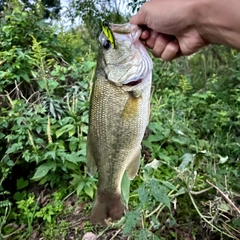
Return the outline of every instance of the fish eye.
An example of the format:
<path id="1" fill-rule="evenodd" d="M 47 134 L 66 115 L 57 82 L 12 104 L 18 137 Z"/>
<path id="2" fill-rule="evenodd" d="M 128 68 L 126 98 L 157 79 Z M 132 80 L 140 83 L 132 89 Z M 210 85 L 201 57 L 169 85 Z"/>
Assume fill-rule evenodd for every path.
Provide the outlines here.
<path id="1" fill-rule="evenodd" d="M 105 49 L 109 49 L 111 45 L 111 42 L 107 39 L 103 41 L 103 46 Z"/>
<path id="2" fill-rule="evenodd" d="M 109 27 L 109 22 L 107 20 L 103 20 L 102 23 L 104 27 Z"/>

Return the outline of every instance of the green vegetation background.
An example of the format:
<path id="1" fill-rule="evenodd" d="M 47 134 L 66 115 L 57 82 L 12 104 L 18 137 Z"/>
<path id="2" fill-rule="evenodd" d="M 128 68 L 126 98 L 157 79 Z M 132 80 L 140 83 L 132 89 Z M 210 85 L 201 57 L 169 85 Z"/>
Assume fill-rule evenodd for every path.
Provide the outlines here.
<path id="1" fill-rule="evenodd" d="M 113 22 L 126 22 L 129 17 L 121 14 L 119 8 L 105 5 L 104 12 L 95 1 L 73 2 L 63 14 L 73 24 L 67 30 L 56 21 L 43 21 L 44 8 L 39 1 L 31 10 L 16 0 L 7 3 L 0 19 L 0 206 L 0 239 L 73 239 L 81 239 L 85 233 L 92 231 L 101 239 L 138 239 L 220 239 L 240 239 L 240 233 L 240 103 L 240 53 L 223 46 L 210 46 L 190 57 L 186 57 L 170 62 L 164 62 L 159 59 L 154 59 L 153 81 L 151 105 L 151 118 L 143 143 L 141 168 L 138 175 L 131 183 L 129 192 L 129 181 L 122 181 L 124 200 L 128 203 L 129 211 L 122 220 L 107 227 L 92 226 L 88 221 L 88 215 L 92 205 L 97 184 L 97 175 L 93 178 L 88 177 L 85 170 L 88 121 L 89 95 L 91 89 L 96 61 L 100 18 L 104 17 Z M 128 7 L 133 11 L 140 6 L 142 1 L 131 1 Z M 77 14 L 84 20 L 80 26 L 74 26 L 74 18 Z"/>

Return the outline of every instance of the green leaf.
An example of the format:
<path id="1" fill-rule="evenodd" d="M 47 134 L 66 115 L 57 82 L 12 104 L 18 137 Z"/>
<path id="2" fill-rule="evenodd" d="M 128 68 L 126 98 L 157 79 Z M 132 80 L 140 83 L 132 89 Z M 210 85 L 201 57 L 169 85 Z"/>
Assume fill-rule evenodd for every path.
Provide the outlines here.
<path id="1" fill-rule="evenodd" d="M 85 185 L 85 184 L 82 180 L 78 185 L 76 189 L 78 197 L 79 196 L 80 196 L 83 189 Z"/>
<path id="2" fill-rule="evenodd" d="M 49 80 L 48 81 L 48 85 L 50 90 L 53 91 L 58 85 L 59 87 L 59 83 L 56 81 L 51 79 Z"/>
<path id="3" fill-rule="evenodd" d="M 76 165 L 76 163 L 74 163 L 66 161 L 65 163 L 66 169 L 71 170 L 74 172 L 78 172 L 79 171 L 79 167 L 80 166 Z"/>
<path id="4" fill-rule="evenodd" d="M 141 230 L 139 234 L 139 238 L 137 239 L 142 240 L 160 240 L 156 235 L 146 229 L 141 229 Z"/>
<path id="5" fill-rule="evenodd" d="M 179 191 L 177 189 L 171 182 L 160 180 L 160 182 L 170 189 L 172 190 Z"/>
<path id="6" fill-rule="evenodd" d="M 5 135 L 5 133 L 4 135 L 1 131 L 0 134 L 0 139 L 3 139 Z"/>
<path id="7" fill-rule="evenodd" d="M 92 187 L 90 186 L 85 185 L 84 190 L 85 193 L 92 198 L 93 198 L 94 192 Z"/>
<path id="8" fill-rule="evenodd" d="M 71 130 L 75 128 L 76 127 L 72 124 L 68 124 L 63 127 L 57 130 L 56 133 L 55 132 L 57 138 L 58 138 L 63 134 L 70 131 Z"/>
<path id="9" fill-rule="evenodd" d="M 170 209 L 170 200 L 167 194 L 168 191 L 167 190 L 165 186 L 160 185 L 160 184 L 156 179 L 152 179 L 149 184 L 149 187 L 152 195 L 158 202 L 162 203 Z"/>
<path id="10" fill-rule="evenodd" d="M 137 224 L 140 217 L 140 210 L 138 209 L 136 210 L 131 212 L 127 212 L 126 215 L 126 220 L 123 230 L 123 235 L 129 234 Z"/>
<path id="11" fill-rule="evenodd" d="M 74 126 L 73 128 L 68 131 L 68 135 L 69 137 L 73 136 L 76 132 L 76 127 Z"/>
<path id="12" fill-rule="evenodd" d="M 142 184 L 140 188 L 138 190 L 138 195 L 140 202 L 144 204 L 147 203 L 149 197 L 149 193 L 145 186 L 145 184 Z"/>
<path id="13" fill-rule="evenodd" d="M 149 135 L 146 141 L 148 142 L 152 142 L 150 143 L 154 142 L 158 142 L 163 140 L 164 138 L 165 137 L 159 134 L 157 135 L 151 135 L 153 134 Z"/>
<path id="14" fill-rule="evenodd" d="M 92 70 L 90 69 L 96 65 L 96 63 L 95 62 L 89 61 L 85 61 L 84 63 L 83 61 L 83 66 L 84 72 L 88 72 L 90 70 Z"/>
<path id="15" fill-rule="evenodd" d="M 23 148 L 22 143 L 23 142 L 18 142 L 20 143 L 14 143 L 6 152 L 7 154 L 14 153 Z"/>
<path id="16" fill-rule="evenodd" d="M 37 82 L 41 90 L 44 90 L 46 87 L 45 81 L 43 80 L 37 80 Z"/>
<path id="17" fill-rule="evenodd" d="M 159 160 L 154 159 L 153 161 L 145 165 L 146 168 L 149 167 L 154 169 L 157 170 L 161 164 Z"/>
<path id="18" fill-rule="evenodd" d="M 44 159 L 51 159 L 55 160 L 56 158 L 56 152 L 54 149 L 53 151 L 49 151 L 44 154 Z"/>
<path id="19" fill-rule="evenodd" d="M 194 157 L 193 155 L 189 153 L 185 153 L 181 158 L 182 159 L 182 163 L 181 163 L 178 168 L 181 172 L 182 171 L 187 167 L 189 163 L 193 161 Z"/>
<path id="20" fill-rule="evenodd" d="M 145 240 L 149 239 L 149 233 L 146 229 L 142 229 L 139 234 L 139 238 L 137 239 L 141 240 Z"/>
<path id="21" fill-rule="evenodd" d="M 236 228 L 240 228 L 240 217 L 233 220 L 233 226 Z"/>
<path id="22" fill-rule="evenodd" d="M 48 172 L 54 168 L 56 168 L 56 163 L 52 162 L 47 162 L 43 164 L 38 167 L 33 177 L 32 176 L 32 180 L 38 181 L 39 180 L 46 176 L 48 173 Z"/>
<path id="23" fill-rule="evenodd" d="M 62 74 L 59 78 L 59 80 L 64 81 L 66 80 L 65 76 L 63 75 Z"/>
<path id="24" fill-rule="evenodd" d="M 81 182 L 83 182 L 82 178 L 83 177 L 77 174 L 71 174 L 71 175 L 73 178 L 71 182 L 71 186 L 72 185 L 75 187 L 73 188 L 77 188 L 78 184 Z"/>
<path id="25" fill-rule="evenodd" d="M 72 150 L 72 152 L 76 150 L 78 145 L 76 141 L 70 141 L 69 144 L 69 148 L 71 152 Z"/>
<path id="26" fill-rule="evenodd" d="M 159 158 L 169 163 L 171 162 L 172 158 L 168 156 L 161 152 L 159 152 L 158 155 Z"/>
<path id="27" fill-rule="evenodd" d="M 164 127 L 162 126 L 158 123 L 154 122 L 150 122 L 148 126 L 148 130 L 149 129 L 156 134 L 159 133 L 163 132 L 164 131 Z"/>
<path id="28" fill-rule="evenodd" d="M 25 190 L 21 192 L 18 192 L 20 191 L 15 192 L 14 197 L 13 195 L 14 200 L 19 201 L 23 200 L 26 196 L 26 191 Z"/>
<path id="29" fill-rule="evenodd" d="M 180 137 L 176 138 L 178 137 L 172 137 L 170 140 L 181 145 L 187 144 L 188 142 L 186 138 Z"/>
<path id="30" fill-rule="evenodd" d="M 63 162 L 68 161 L 72 163 L 77 164 L 78 162 L 82 162 L 81 156 L 80 158 L 77 154 L 77 153 L 74 152 L 70 154 L 66 153 L 62 151 L 58 151 L 57 156 L 58 154 L 59 158 L 60 156 Z"/>
<path id="31" fill-rule="evenodd" d="M 30 82 L 29 76 L 25 73 L 23 73 L 19 75 L 27 82 Z"/>
<path id="32" fill-rule="evenodd" d="M 17 187 L 18 191 L 20 189 L 22 189 L 28 186 L 29 182 L 28 180 L 25 180 L 22 178 L 18 179 L 17 180 Z"/>

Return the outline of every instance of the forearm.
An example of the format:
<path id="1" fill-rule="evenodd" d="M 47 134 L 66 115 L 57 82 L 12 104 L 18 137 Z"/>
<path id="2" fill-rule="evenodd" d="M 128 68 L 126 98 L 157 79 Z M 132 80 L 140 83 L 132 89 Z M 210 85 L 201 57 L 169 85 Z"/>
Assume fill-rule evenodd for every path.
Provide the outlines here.
<path id="1" fill-rule="evenodd" d="M 198 31 L 204 40 L 210 43 L 217 43 L 231 46 L 235 48 L 240 49 L 240 0 L 202 0 L 197 3 L 199 5 L 193 9 L 194 14 L 193 18 L 197 18 L 192 21 L 196 23 L 196 27 Z"/>

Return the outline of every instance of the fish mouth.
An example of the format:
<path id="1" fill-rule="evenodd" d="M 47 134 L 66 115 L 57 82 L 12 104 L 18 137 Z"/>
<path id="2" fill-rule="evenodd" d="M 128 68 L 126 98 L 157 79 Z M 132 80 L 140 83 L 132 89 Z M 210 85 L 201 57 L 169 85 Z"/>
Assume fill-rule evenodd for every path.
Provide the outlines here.
<path id="1" fill-rule="evenodd" d="M 142 83 L 143 80 L 141 79 L 133 81 L 132 81 L 125 84 L 123 84 L 123 86 L 127 86 L 132 87 L 137 85 L 141 83 Z"/>
<path id="2" fill-rule="evenodd" d="M 149 75 L 151 75 L 152 67 L 152 61 L 149 55 L 146 47 L 141 40 L 140 37 L 144 29 L 140 26 L 128 23 L 123 24 L 110 24 L 111 31 L 115 37 L 116 47 L 112 52 L 114 55 L 114 51 L 118 51 L 122 45 L 120 44 L 126 44 L 126 49 L 129 53 L 124 52 L 123 58 L 115 59 L 114 58 L 114 62 L 109 62 L 108 65 L 115 69 L 122 66 L 122 75 L 119 74 L 117 80 L 112 72 L 108 79 L 115 84 L 122 87 L 126 91 L 131 91 L 137 87 L 137 88 L 141 89 L 145 87 L 145 82 L 149 80 Z M 112 71 L 115 73 L 118 71 Z"/>
<path id="3" fill-rule="evenodd" d="M 140 39 L 141 33 L 143 32 L 143 28 L 142 28 L 137 25 L 132 24 L 128 23 L 129 24 L 111 24 L 111 29 L 113 32 L 114 33 L 122 35 L 127 35 L 133 45 L 143 45 Z M 125 80 L 127 81 L 122 82 L 122 86 L 129 87 L 137 86 L 143 82 L 143 78 L 142 78 L 141 74 L 136 76 L 133 78 Z M 140 47 L 136 47 L 139 49 L 140 49 Z M 142 47 L 145 48 L 145 46 Z"/>

